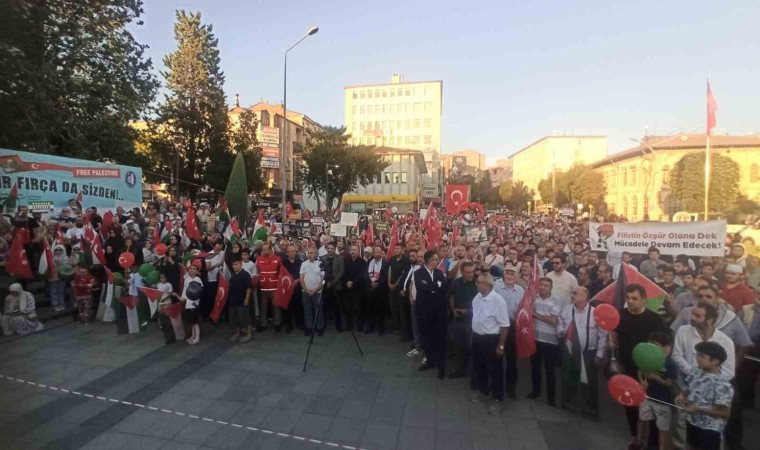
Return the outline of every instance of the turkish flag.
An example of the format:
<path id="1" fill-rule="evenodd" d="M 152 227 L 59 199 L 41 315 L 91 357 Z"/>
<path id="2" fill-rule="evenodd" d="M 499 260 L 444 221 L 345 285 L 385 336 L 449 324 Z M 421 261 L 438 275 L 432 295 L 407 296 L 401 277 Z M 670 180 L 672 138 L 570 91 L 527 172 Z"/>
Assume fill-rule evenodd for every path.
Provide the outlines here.
<path id="1" fill-rule="evenodd" d="M 201 240 L 201 234 L 199 230 L 196 221 L 196 217 L 195 212 L 192 208 L 189 208 L 187 213 L 186 228 L 186 233 L 187 237 L 193 240 Z"/>
<path id="2" fill-rule="evenodd" d="M 295 289 L 295 281 L 294 279 L 283 265 L 280 265 L 279 278 L 279 282 L 277 290 L 275 294 L 274 304 L 283 309 L 287 309 L 294 293 Z"/>
<path id="3" fill-rule="evenodd" d="M 211 320 L 217 323 L 222 312 L 227 301 L 229 289 L 229 283 L 225 277 L 220 274 L 218 276 L 218 283 L 215 301 L 213 309 L 210 315 Z"/>
<path id="4" fill-rule="evenodd" d="M 29 230 L 24 227 L 15 230 L 8 256 L 6 268 L 7 268 L 8 272 L 17 277 L 27 279 L 32 279 L 33 275 L 31 265 L 24 246 L 29 242 Z"/>
<path id="5" fill-rule="evenodd" d="M 446 198 L 445 205 L 448 214 L 456 214 L 459 212 L 461 204 L 469 202 L 470 194 L 470 185 L 446 185 Z"/>
<path id="6" fill-rule="evenodd" d="M 285 208 L 285 216 L 283 219 L 283 223 L 293 212 L 293 207 L 291 203 L 292 202 L 287 202 Z"/>
<path id="7" fill-rule="evenodd" d="M 108 238 L 108 233 L 113 227 L 113 217 L 114 215 L 111 210 L 107 210 L 109 211 L 105 212 L 102 218 L 102 222 L 101 226 L 100 233 L 103 238 Z"/>
<path id="8" fill-rule="evenodd" d="M 521 300 L 516 311 L 515 327 L 515 345 L 516 355 L 518 359 L 523 359 L 532 356 L 536 351 L 534 322 L 533 311 L 534 313 L 533 302 L 534 298 L 538 295 L 539 280 L 537 263 L 534 263 L 533 268 L 532 279 Z"/>
<path id="9" fill-rule="evenodd" d="M 710 84 L 708 79 L 707 86 L 707 121 L 706 134 L 709 136 L 717 123 L 716 114 L 717 109 L 718 109 L 716 100 L 712 92 Z"/>
<path id="10" fill-rule="evenodd" d="M 388 250 L 386 257 L 386 260 L 390 260 L 394 256 L 393 254 L 395 246 L 399 241 L 398 225 L 396 220 L 394 220 L 393 224 L 390 231 L 390 240 Z"/>

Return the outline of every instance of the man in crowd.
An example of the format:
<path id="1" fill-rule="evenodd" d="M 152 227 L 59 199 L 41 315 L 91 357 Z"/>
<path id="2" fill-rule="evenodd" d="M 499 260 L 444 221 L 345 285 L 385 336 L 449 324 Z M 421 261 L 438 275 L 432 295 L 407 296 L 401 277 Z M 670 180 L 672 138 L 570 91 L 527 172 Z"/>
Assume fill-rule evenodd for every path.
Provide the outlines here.
<path id="1" fill-rule="evenodd" d="M 641 263 L 639 270 L 642 274 L 652 280 L 657 276 L 658 268 L 663 262 L 660 259 L 660 252 L 658 248 L 653 246 L 649 248 L 648 253 L 649 258 Z"/>
<path id="2" fill-rule="evenodd" d="M 364 316 L 362 315 L 364 308 L 362 305 L 364 300 L 362 294 L 362 283 L 365 267 L 365 262 L 360 256 L 360 251 L 358 245 L 351 245 L 349 257 L 345 259 L 345 270 L 343 276 L 343 314 L 346 319 L 346 325 L 344 329 L 351 331 L 354 326 L 354 319 L 356 318 L 357 331 L 363 331 L 364 327 Z"/>
<path id="3" fill-rule="evenodd" d="M 388 292 L 388 266 L 386 262 L 383 258 L 383 250 L 379 247 L 374 247 L 373 252 L 373 258 L 368 261 L 366 265 L 364 284 L 366 295 L 366 304 L 365 315 L 367 323 L 364 334 L 372 334 L 377 328 L 378 334 L 382 336 L 385 332 L 385 322 L 387 314 Z"/>
<path id="4" fill-rule="evenodd" d="M 588 288 L 589 290 L 590 297 L 593 298 L 600 292 L 615 281 L 612 278 L 612 267 L 605 263 L 600 266 L 597 273 L 598 277 L 596 280 L 592 281 Z"/>
<path id="5" fill-rule="evenodd" d="M 411 340 L 411 336 L 406 334 L 408 327 L 409 318 L 403 305 L 403 297 L 399 294 L 403 289 L 403 282 L 411 266 L 409 259 L 404 255 L 402 243 L 396 243 L 392 249 L 394 254 L 388 263 L 388 287 L 391 317 L 391 329 L 398 332 L 403 343 Z"/>
<path id="6" fill-rule="evenodd" d="M 321 258 L 322 266 L 324 273 L 324 279 L 325 283 L 323 293 L 324 310 L 326 318 L 332 315 L 334 317 L 336 330 L 339 333 L 343 332 L 341 308 L 340 299 L 343 288 L 343 275 L 345 268 L 345 260 L 336 253 L 336 244 L 331 242 L 327 244 L 327 254 Z M 308 326 L 308 322 L 304 325 Z"/>
<path id="7" fill-rule="evenodd" d="M 281 264 L 288 272 L 296 284 L 292 298 L 286 309 L 282 309 L 282 321 L 286 326 L 285 332 L 288 334 L 292 332 L 294 322 L 299 329 L 304 329 L 310 325 L 304 322 L 304 310 L 302 290 L 303 287 L 300 281 L 301 266 L 303 262 L 298 256 L 296 246 L 291 244 L 286 244 L 284 257 L 281 257 Z M 276 333 L 278 329 L 276 325 L 275 329 Z"/>
<path id="8" fill-rule="evenodd" d="M 514 321 L 516 312 L 520 302 L 524 294 L 524 289 L 516 284 L 517 278 L 517 268 L 509 263 L 504 268 L 504 272 L 503 279 L 494 282 L 494 291 L 505 299 L 508 307 L 508 312 L 510 321 Z M 515 345 L 515 327 L 510 327 L 505 351 L 506 359 L 506 391 L 508 396 L 512 399 L 516 399 L 516 394 L 515 390 L 517 382 L 517 357 Z"/>
<path id="9" fill-rule="evenodd" d="M 541 394 L 541 372 L 543 364 L 546 379 L 547 403 L 552 407 L 556 406 L 556 387 L 555 374 L 560 354 L 557 333 L 557 324 L 560 311 L 560 302 L 552 294 L 552 280 L 545 277 L 539 280 L 539 290 L 538 295 L 533 302 L 533 309 L 534 329 L 536 344 L 536 351 L 531 357 L 531 371 L 532 391 L 525 397 L 529 399 L 538 399 Z"/>
<path id="10" fill-rule="evenodd" d="M 546 277 L 552 280 L 553 287 L 552 290 L 553 295 L 560 301 L 563 308 L 572 303 L 572 292 L 578 287 L 578 283 L 577 279 L 565 270 L 565 258 L 561 255 L 556 255 L 551 258 L 552 267 L 552 271 L 547 273 Z"/>
<path id="11" fill-rule="evenodd" d="M 728 264 L 724 271 L 725 282 L 722 287 L 721 294 L 722 298 L 728 303 L 737 314 L 741 314 L 742 310 L 745 306 L 750 306 L 754 304 L 754 294 L 753 289 L 746 285 L 746 283 L 741 279 L 744 271 L 741 265 L 737 264 Z"/>
<path id="12" fill-rule="evenodd" d="M 281 260 L 279 256 L 273 254 L 272 244 L 266 241 L 262 246 L 261 253 L 256 260 L 256 265 L 260 275 L 260 290 L 261 294 L 260 299 L 261 303 L 260 308 L 260 321 L 258 331 L 262 331 L 266 330 L 268 323 L 267 313 L 270 309 L 273 311 L 275 331 L 280 332 L 281 314 L 281 310 L 274 305 L 274 296 L 279 284 L 279 271 Z"/>
<path id="13" fill-rule="evenodd" d="M 444 274 L 437 268 L 439 261 L 437 254 L 432 251 L 427 251 L 424 255 L 422 267 L 414 272 L 414 284 L 416 291 L 415 306 L 424 348 L 426 360 L 418 370 L 423 371 L 433 368 L 438 368 L 438 378 L 444 380 L 446 373 L 445 369 L 447 332 L 448 304 L 447 297 L 448 283 Z"/>
<path id="14" fill-rule="evenodd" d="M 461 268 L 463 277 L 453 280 L 449 304 L 453 317 L 452 325 L 454 349 L 459 367 L 448 375 L 449 378 L 460 378 L 466 375 L 469 361 L 470 345 L 472 330 L 472 301 L 478 293 L 478 288 L 475 278 L 475 270 L 474 263 L 470 262 L 464 262 Z"/>
<path id="15" fill-rule="evenodd" d="M 323 265 L 316 258 L 316 250 L 310 247 L 307 251 L 307 260 L 300 264 L 299 271 L 300 284 L 302 288 L 304 318 L 305 336 L 311 335 L 315 332 L 321 337 L 324 333 L 325 320 L 322 303 L 322 297 L 324 276 Z"/>
<path id="16" fill-rule="evenodd" d="M 252 338 L 252 328 L 249 309 L 252 288 L 250 274 L 243 269 L 243 265 L 241 259 L 235 259 L 232 263 L 233 273 L 229 281 L 229 288 L 227 304 L 229 312 L 230 322 L 235 330 L 235 332 L 229 340 L 233 342 L 248 343 Z"/>

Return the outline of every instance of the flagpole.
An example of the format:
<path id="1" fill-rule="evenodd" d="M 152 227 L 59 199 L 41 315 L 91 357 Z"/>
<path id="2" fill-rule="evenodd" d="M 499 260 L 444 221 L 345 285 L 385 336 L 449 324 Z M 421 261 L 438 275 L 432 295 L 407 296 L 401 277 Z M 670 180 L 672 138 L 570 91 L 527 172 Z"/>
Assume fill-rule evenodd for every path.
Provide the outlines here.
<path id="1" fill-rule="evenodd" d="M 710 133 L 708 132 L 706 136 L 705 166 L 705 179 L 704 202 L 704 219 L 705 221 L 709 220 L 709 203 L 710 181 L 710 172 L 711 168 L 710 159 Z"/>

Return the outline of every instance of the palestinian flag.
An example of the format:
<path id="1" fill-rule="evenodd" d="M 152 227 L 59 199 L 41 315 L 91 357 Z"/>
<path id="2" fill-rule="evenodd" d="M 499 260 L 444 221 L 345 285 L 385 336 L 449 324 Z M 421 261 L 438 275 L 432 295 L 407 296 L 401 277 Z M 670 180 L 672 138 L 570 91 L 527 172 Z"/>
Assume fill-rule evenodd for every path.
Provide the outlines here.
<path id="1" fill-rule="evenodd" d="M 140 319 L 138 311 L 138 306 L 140 302 L 139 296 L 125 295 L 119 298 L 119 301 L 122 306 L 117 317 L 117 330 L 118 334 L 135 334 L 141 332 Z"/>
<path id="2" fill-rule="evenodd" d="M 55 278 L 56 274 L 56 270 L 55 265 L 53 259 L 53 254 L 47 241 L 47 239 L 43 238 L 42 241 L 43 252 L 40 259 L 38 266 L 38 273 L 41 275 L 48 274 L 49 279 Z"/>
<path id="3" fill-rule="evenodd" d="M 154 316 L 158 308 L 158 300 L 163 296 L 163 292 L 156 289 L 149 288 L 145 287 L 140 287 L 139 290 L 146 296 L 149 309 L 149 315 L 146 323 Z"/>
<path id="4" fill-rule="evenodd" d="M 169 333 L 173 333 L 174 340 L 179 341 L 185 339 L 185 331 L 182 316 L 182 311 L 184 311 L 186 302 L 184 300 L 159 308 L 159 313 L 164 317 L 168 318 L 171 326 L 172 331 L 165 330 L 165 336 L 168 337 Z M 161 323 L 166 323 L 166 321 L 160 317 Z"/>
<path id="5" fill-rule="evenodd" d="M 18 187 L 17 183 L 14 183 L 11 188 L 8 196 L 5 200 L 3 205 L 3 209 L 5 213 L 6 208 L 10 208 L 11 211 L 15 210 L 18 199 Z"/>
<path id="6" fill-rule="evenodd" d="M 569 351 L 564 353 L 563 362 L 563 375 L 569 384 L 573 384 L 579 381 L 582 384 L 588 384 L 588 381 L 583 353 L 578 332 L 577 324 L 574 319 L 567 327 L 565 339 L 567 347 Z"/>
<path id="7" fill-rule="evenodd" d="M 616 281 L 608 286 L 591 299 L 600 302 L 608 303 L 619 309 L 625 308 L 625 290 L 628 285 L 633 284 L 638 284 L 644 287 L 646 294 L 646 308 L 659 313 L 664 306 L 664 302 L 667 297 L 667 293 L 650 279 L 631 268 L 627 264 L 622 263 L 620 272 Z"/>
<path id="8" fill-rule="evenodd" d="M 229 241 L 230 243 L 234 243 L 238 241 L 241 235 L 239 227 L 238 219 L 236 218 L 232 218 L 226 227 L 224 233 L 223 233 L 225 240 Z"/>
<path id="9" fill-rule="evenodd" d="M 103 268 L 106 276 L 105 277 L 103 287 L 101 290 L 101 296 L 96 316 L 97 319 L 106 322 L 111 322 L 115 321 L 115 317 L 113 303 L 114 294 L 117 287 L 113 285 L 116 281 L 116 277 L 104 264 Z M 122 287 L 118 287 L 119 292 Z"/>
<path id="10" fill-rule="evenodd" d="M 172 223 L 170 220 L 166 220 L 168 221 L 165 221 L 163 230 L 161 231 L 160 240 L 163 244 L 169 245 L 170 239 L 170 237 L 172 233 Z"/>
<path id="11" fill-rule="evenodd" d="M 108 237 L 108 233 L 113 226 L 113 219 L 114 215 L 112 211 L 108 209 L 104 214 L 102 218 L 102 222 L 101 226 L 100 233 L 103 239 L 105 239 Z"/>
<path id="12" fill-rule="evenodd" d="M 263 210 L 259 209 L 258 217 L 254 226 L 252 240 L 254 241 L 258 240 L 263 241 L 267 241 L 269 233 L 267 225 L 263 217 Z"/>
<path id="13" fill-rule="evenodd" d="M 80 191 L 77 196 L 76 199 L 76 203 L 78 208 L 80 212 L 84 212 L 83 205 L 83 195 L 82 191 Z"/>

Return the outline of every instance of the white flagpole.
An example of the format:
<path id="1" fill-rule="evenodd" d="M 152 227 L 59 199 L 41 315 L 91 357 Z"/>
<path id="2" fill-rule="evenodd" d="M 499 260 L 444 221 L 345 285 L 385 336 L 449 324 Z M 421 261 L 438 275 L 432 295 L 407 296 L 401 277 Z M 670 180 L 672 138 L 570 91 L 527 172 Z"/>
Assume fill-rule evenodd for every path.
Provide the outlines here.
<path id="1" fill-rule="evenodd" d="M 710 158 L 710 136 L 709 131 L 706 135 L 705 167 L 705 177 L 704 184 L 705 182 L 704 197 L 704 219 L 705 221 L 709 220 L 709 203 L 710 181 L 710 173 L 711 169 Z"/>

